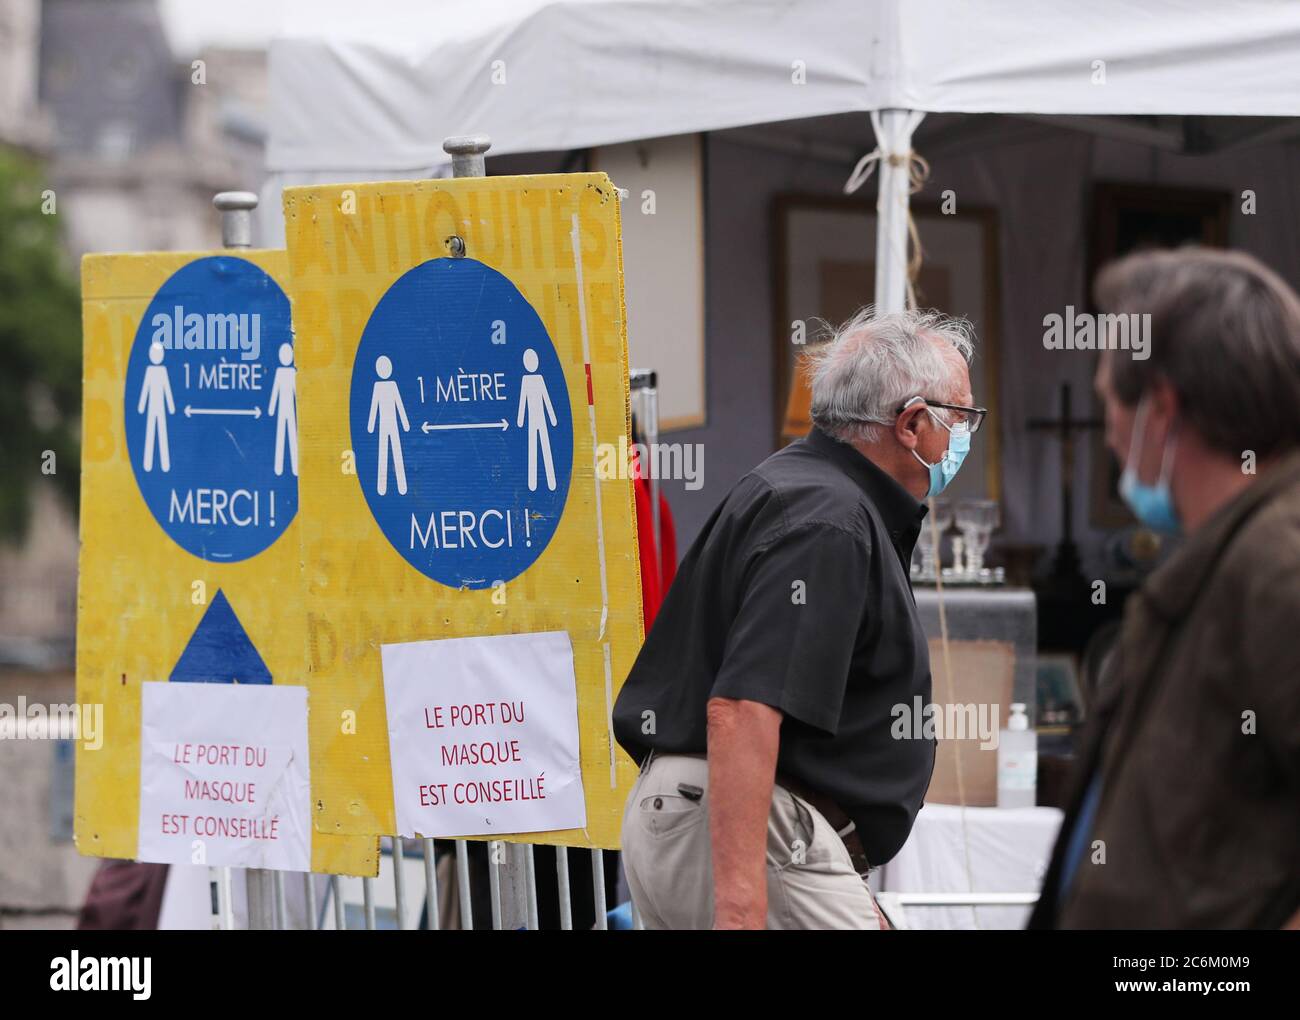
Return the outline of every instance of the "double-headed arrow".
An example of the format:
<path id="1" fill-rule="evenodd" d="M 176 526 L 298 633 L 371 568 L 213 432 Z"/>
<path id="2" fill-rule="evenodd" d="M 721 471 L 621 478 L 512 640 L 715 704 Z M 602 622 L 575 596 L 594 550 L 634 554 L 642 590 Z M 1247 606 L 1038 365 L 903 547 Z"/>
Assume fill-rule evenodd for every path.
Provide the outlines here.
<path id="1" fill-rule="evenodd" d="M 480 423 L 432 424 L 425 422 L 421 425 L 421 431 L 427 434 L 431 431 L 440 430 L 483 429 L 494 429 L 504 431 L 508 428 L 508 421 L 504 418 L 497 421 Z"/>
<path id="2" fill-rule="evenodd" d="M 186 418 L 195 415 L 221 415 L 250 416 L 256 419 L 260 417 L 262 413 L 260 407 L 255 407 L 251 409 L 229 409 L 207 408 L 196 408 L 186 404 L 184 411 Z"/>

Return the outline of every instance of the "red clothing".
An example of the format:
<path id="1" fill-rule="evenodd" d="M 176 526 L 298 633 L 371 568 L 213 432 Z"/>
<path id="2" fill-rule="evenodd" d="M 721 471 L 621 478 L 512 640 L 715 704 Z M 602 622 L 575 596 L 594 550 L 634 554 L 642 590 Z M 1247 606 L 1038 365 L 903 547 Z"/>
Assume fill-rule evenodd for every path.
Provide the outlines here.
<path id="1" fill-rule="evenodd" d="M 646 480 L 639 477 L 634 479 L 634 491 L 642 592 L 644 630 L 648 633 L 662 600 L 660 589 L 660 578 L 655 566 L 656 560 L 652 532 L 653 526 L 649 490 Z"/>
<path id="2" fill-rule="evenodd" d="M 637 527 L 642 585 L 644 627 L 647 634 L 676 572 L 676 551 L 675 528 L 669 506 L 661 491 L 659 498 L 660 510 L 660 568 L 656 571 L 650 491 L 648 480 L 640 476 L 639 460 L 634 458 L 633 463 Z"/>

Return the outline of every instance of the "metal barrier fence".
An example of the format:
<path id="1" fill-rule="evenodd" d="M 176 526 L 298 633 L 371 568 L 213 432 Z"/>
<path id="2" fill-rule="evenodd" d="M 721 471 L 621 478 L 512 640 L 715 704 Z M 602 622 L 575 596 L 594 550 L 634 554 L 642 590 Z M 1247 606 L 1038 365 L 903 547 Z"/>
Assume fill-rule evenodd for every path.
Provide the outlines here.
<path id="1" fill-rule="evenodd" d="M 251 929 L 373 929 L 382 928 L 439 930 L 444 927 L 444 903 L 440 893 L 439 859 L 451 856 L 437 848 L 454 845 L 454 912 L 461 931 L 475 928 L 474 891 L 471 870 L 471 840 L 407 840 L 384 837 L 381 841 L 381 874 L 374 878 L 256 870 L 247 870 L 247 927 Z M 472 841 L 485 848 L 492 929 L 540 929 L 535 845 L 494 840 Z M 555 847 L 556 912 L 561 931 L 574 929 L 573 889 L 567 848 Z M 604 850 L 572 851 L 590 854 L 591 904 L 595 929 L 609 929 Z M 237 921 L 234 869 L 218 868 L 214 884 L 218 927 L 226 931 L 242 927 Z M 634 905 L 630 905 L 631 928 L 644 927 Z M 360 883 L 360 903 L 347 893 Z M 420 847 L 418 856 L 407 851 L 410 843 Z M 303 909 L 290 909 L 291 895 Z"/>
<path id="2" fill-rule="evenodd" d="M 393 928 L 439 930 L 445 927 L 434 839 L 407 840 L 383 838 L 380 877 L 355 878 L 305 873 L 249 871 L 249 928 L 333 930 Z M 534 845 L 497 841 L 477 842 L 485 848 L 489 871 L 491 928 L 537 930 L 541 927 Z M 1033 907 L 1038 893 L 1010 892 L 914 892 L 876 891 L 877 902 L 898 929 L 910 928 L 909 912 L 919 908 L 966 906 Z M 470 858 L 471 840 L 437 840 L 438 845 L 454 844 L 455 927 L 465 931 L 475 928 Z M 604 850 L 572 851 L 590 854 L 592 903 L 595 929 L 609 929 Z M 561 930 L 573 930 L 574 914 L 568 855 L 564 848 L 555 848 L 558 922 Z M 232 868 L 220 868 L 215 882 L 218 926 L 224 930 L 237 929 Z M 520 923 L 511 923 L 504 888 L 511 882 L 510 850 L 522 857 L 523 896 Z M 253 887 L 262 882 L 265 908 L 260 918 L 255 916 Z M 297 883 L 305 911 L 290 910 L 290 892 Z M 637 931 L 644 928 L 634 903 L 630 905 L 630 926 Z M 406 842 L 419 844 L 419 856 L 407 854 Z M 347 888 L 359 886 L 360 897 L 348 897 Z M 385 880 L 385 861 L 392 873 Z"/>

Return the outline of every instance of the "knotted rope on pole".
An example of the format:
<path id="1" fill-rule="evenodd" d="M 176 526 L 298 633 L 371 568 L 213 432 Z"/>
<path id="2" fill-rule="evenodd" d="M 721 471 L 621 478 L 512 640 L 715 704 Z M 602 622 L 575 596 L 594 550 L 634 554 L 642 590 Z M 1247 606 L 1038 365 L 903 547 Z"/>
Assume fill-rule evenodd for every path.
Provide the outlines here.
<path id="1" fill-rule="evenodd" d="M 874 172 L 877 165 L 883 161 L 896 168 L 907 167 L 909 194 L 917 194 L 924 186 L 930 175 L 930 165 L 923 156 L 911 149 L 904 153 L 884 153 L 878 146 L 859 159 L 843 188 L 845 194 L 850 195 L 858 191 Z M 907 216 L 909 242 L 907 256 L 906 287 L 906 302 L 909 309 L 916 309 L 915 284 L 923 262 L 923 251 L 916 222 L 909 205 Z M 873 112 L 873 124 L 877 115 Z"/>

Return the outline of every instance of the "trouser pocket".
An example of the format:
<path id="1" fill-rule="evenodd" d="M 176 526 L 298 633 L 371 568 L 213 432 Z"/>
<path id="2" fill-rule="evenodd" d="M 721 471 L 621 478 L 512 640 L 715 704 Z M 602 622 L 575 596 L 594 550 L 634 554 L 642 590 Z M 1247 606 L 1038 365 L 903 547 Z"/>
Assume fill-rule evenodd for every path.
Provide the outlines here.
<path id="1" fill-rule="evenodd" d="M 677 793 L 654 793 L 640 797 L 637 803 L 637 811 L 641 822 L 649 833 L 656 837 L 663 838 L 681 834 L 699 824 L 705 818 L 706 812 L 702 800 L 690 798 Z"/>
<path id="2" fill-rule="evenodd" d="M 767 849 L 767 864 L 778 870 L 793 868 L 808 868 L 824 870 L 841 870 L 852 867 L 848 852 L 842 840 L 822 814 L 801 798 L 778 785 L 774 790 L 772 807 L 769 817 Z"/>

